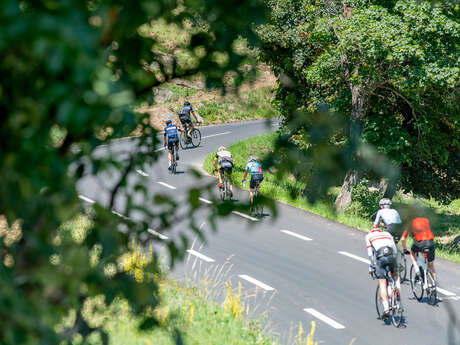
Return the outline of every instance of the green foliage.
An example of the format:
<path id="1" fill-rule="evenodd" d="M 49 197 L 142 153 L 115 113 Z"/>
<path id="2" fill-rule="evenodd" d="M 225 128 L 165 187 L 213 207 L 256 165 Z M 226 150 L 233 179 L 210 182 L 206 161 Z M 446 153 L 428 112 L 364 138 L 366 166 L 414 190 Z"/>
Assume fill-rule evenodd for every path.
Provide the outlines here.
<path id="1" fill-rule="evenodd" d="M 314 110 L 325 104 L 331 111 L 345 114 L 353 125 L 349 127 L 352 145 L 355 137 L 374 147 L 398 165 L 401 171 L 400 183 L 405 188 L 424 195 L 432 195 L 441 200 L 458 198 L 460 178 L 458 167 L 460 163 L 459 116 L 459 97 L 460 67 L 458 57 L 458 48 L 460 44 L 460 30 L 458 6 L 434 2 L 410 0 L 390 1 L 346 1 L 350 11 L 345 13 L 342 2 L 332 1 L 321 3 L 308 0 L 266 1 L 271 10 L 269 23 L 259 27 L 258 31 L 263 41 L 261 58 L 272 66 L 280 81 L 277 97 L 278 103 L 287 120 L 286 127 L 292 135 L 300 134 L 307 129 L 304 124 L 314 122 L 317 116 Z M 370 165 L 357 159 L 354 164 Z M 356 151 L 357 147 L 344 147 L 344 149 Z M 349 167 L 344 164 L 340 170 L 346 171 Z M 336 131 L 348 137 L 339 127 Z"/>
<path id="2" fill-rule="evenodd" d="M 379 203 L 379 200 L 383 197 L 383 193 L 379 193 L 378 190 L 373 190 L 369 188 L 369 184 L 367 180 L 363 179 L 353 188 L 352 195 L 352 201 L 351 205 L 347 208 L 347 212 L 364 218 L 369 219 L 376 213 L 376 207 Z"/>
<path id="3" fill-rule="evenodd" d="M 234 3 L 215 1 L 142 0 L 129 3 L 123 0 L 105 1 L 33 1 L 5 0 L 0 3 L 0 84 L 0 110 L 2 114 L 0 130 L 0 177 L 2 184 L 0 191 L 0 320 L 0 337 L 2 344 L 55 344 L 68 343 L 76 336 L 85 344 L 88 336 L 100 337 L 105 344 L 108 338 L 99 327 L 89 324 L 82 316 L 85 301 L 101 294 L 108 305 L 118 296 L 126 298 L 134 315 L 145 316 L 145 311 L 157 305 L 156 284 L 138 283 L 116 264 L 127 248 L 128 236 L 136 237 L 154 223 L 165 230 L 177 220 L 176 209 L 186 210 L 191 229 L 200 234 L 193 215 L 199 204 L 178 208 L 177 201 L 163 195 L 152 195 L 145 180 L 131 178 L 135 170 L 156 162 L 157 156 L 151 152 L 157 144 L 156 134 L 145 116 L 132 112 L 137 103 L 152 100 L 152 88 L 173 77 L 203 73 L 209 83 L 224 85 L 222 78 L 230 72 L 242 81 L 245 75 L 239 66 L 254 62 L 253 56 L 234 46 L 243 36 L 252 44 L 256 38 L 250 26 L 264 19 L 264 12 L 257 1 Z M 74 238 L 66 223 L 84 210 L 76 188 L 97 176 L 107 177 L 107 201 L 93 206 L 88 213 L 90 222 L 76 219 L 86 230 Z M 164 38 L 149 35 L 145 29 L 153 19 L 153 27 L 163 23 L 192 28 L 190 36 L 179 41 L 179 61 L 160 50 Z M 110 143 L 110 139 L 129 135 L 135 130 L 143 136 L 126 144 L 130 148 L 123 154 L 99 146 Z M 185 235 L 180 241 L 167 243 L 173 263 L 183 255 L 188 243 Z M 135 211 L 144 220 L 138 224 L 110 212 L 120 202 L 124 205 L 121 211 L 128 217 Z M 69 309 L 75 311 L 75 322 L 58 333 L 55 328 Z M 151 273 L 158 271 L 158 264 L 155 260 L 145 269 Z M 215 60 L 215 54 L 227 56 L 225 62 Z M 155 202 L 155 213 L 149 206 Z M 206 184 L 198 190 L 206 192 Z M 154 325 L 150 318 L 146 324 Z M 196 188 L 191 192 L 197 197 Z"/>

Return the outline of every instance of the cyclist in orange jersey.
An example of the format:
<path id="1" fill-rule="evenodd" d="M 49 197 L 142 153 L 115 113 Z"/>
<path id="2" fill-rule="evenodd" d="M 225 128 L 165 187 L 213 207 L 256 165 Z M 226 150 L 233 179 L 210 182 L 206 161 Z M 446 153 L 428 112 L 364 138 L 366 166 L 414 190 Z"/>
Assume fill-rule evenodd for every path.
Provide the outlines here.
<path id="1" fill-rule="evenodd" d="M 436 272 L 434 267 L 435 253 L 434 240 L 434 236 L 431 230 L 428 219 L 423 217 L 418 217 L 413 219 L 404 232 L 401 239 L 401 242 L 405 253 L 407 253 L 406 239 L 410 231 L 414 235 L 415 240 L 411 248 L 410 255 L 415 269 L 417 274 L 420 273 L 419 268 L 416 262 L 415 253 L 419 252 L 423 252 L 424 248 L 428 248 L 428 255 L 427 259 L 429 267 L 433 273 L 433 277 L 436 281 Z"/>

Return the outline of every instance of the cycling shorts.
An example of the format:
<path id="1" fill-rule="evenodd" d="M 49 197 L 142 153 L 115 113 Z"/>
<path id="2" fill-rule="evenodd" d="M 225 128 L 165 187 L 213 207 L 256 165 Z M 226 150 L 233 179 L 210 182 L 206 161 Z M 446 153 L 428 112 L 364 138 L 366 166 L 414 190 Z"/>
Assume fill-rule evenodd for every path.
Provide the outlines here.
<path id="1" fill-rule="evenodd" d="M 263 180 L 264 177 L 263 174 L 253 174 L 251 175 L 250 184 L 250 189 L 254 189 L 258 183 L 260 184 Z"/>
<path id="2" fill-rule="evenodd" d="M 425 240 L 423 241 L 414 241 L 414 242 L 411 248 L 411 251 L 416 252 L 422 252 L 422 254 L 425 247 L 429 250 L 427 260 L 428 258 L 428 262 L 433 262 L 435 258 L 435 252 L 434 241 L 432 240 Z"/>
<path id="3" fill-rule="evenodd" d="M 402 223 L 393 223 L 386 226 L 386 231 L 390 233 L 393 237 L 396 244 L 397 244 L 403 233 L 403 228 Z"/>
<path id="4" fill-rule="evenodd" d="M 388 255 L 390 256 L 383 256 L 377 259 L 376 260 L 376 268 L 375 272 L 377 280 L 378 279 L 385 279 L 387 278 L 386 273 L 388 269 L 391 273 L 395 273 L 395 259 L 393 255 Z"/>
<path id="5" fill-rule="evenodd" d="M 192 125 L 192 122 L 190 117 L 188 117 L 182 116 L 184 117 L 179 117 L 180 120 L 183 126 L 188 125 Z"/>
<path id="6" fill-rule="evenodd" d="M 168 150 L 172 150 L 173 145 L 176 145 L 176 147 L 178 143 L 178 139 L 176 138 L 174 139 L 172 139 L 168 140 Z"/>

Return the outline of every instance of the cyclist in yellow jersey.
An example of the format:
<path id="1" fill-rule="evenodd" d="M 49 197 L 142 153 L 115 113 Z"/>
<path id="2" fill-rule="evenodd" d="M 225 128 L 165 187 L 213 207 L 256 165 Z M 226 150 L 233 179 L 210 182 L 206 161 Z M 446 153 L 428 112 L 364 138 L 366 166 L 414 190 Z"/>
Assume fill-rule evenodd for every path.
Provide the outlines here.
<path id="1" fill-rule="evenodd" d="M 213 164 L 214 170 L 218 172 L 219 184 L 219 188 L 223 188 L 222 175 L 222 170 L 225 170 L 227 174 L 230 187 L 230 193 L 233 198 L 233 193 L 232 186 L 231 177 L 233 165 L 232 154 L 227 150 L 225 146 L 220 146 L 214 158 Z"/>

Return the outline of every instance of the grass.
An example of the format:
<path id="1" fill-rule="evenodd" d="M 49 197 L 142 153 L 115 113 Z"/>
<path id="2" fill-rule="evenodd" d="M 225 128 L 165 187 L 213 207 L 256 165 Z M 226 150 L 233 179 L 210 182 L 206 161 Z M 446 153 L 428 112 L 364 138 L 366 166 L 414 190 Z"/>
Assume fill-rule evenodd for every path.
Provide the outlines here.
<path id="1" fill-rule="evenodd" d="M 433 199 L 427 199 L 405 194 L 398 192 L 393 199 L 394 207 L 399 210 L 403 219 L 408 219 L 410 213 L 415 209 L 421 210 L 430 221 L 435 237 L 437 251 L 436 256 L 460 263 L 460 251 L 449 250 L 449 244 L 456 236 L 460 235 L 460 200 L 454 200 L 448 205 L 443 205 Z M 348 213 L 337 213 L 334 208 L 333 203 L 341 188 L 337 187 L 331 188 L 325 200 L 312 204 L 308 203 L 301 195 L 306 185 L 298 182 L 287 175 L 281 182 L 269 171 L 264 171 L 264 180 L 261 186 L 261 193 L 274 199 L 317 214 L 332 220 L 366 231 L 372 227 L 372 220 Z M 272 151 L 276 133 L 271 133 L 238 142 L 228 148 L 233 155 L 235 166 L 231 181 L 240 188 L 247 189 L 247 185 L 243 188 L 241 181 L 248 156 L 255 153 L 260 159 Z M 204 165 L 205 171 L 212 172 L 213 153 L 205 159 Z"/>

